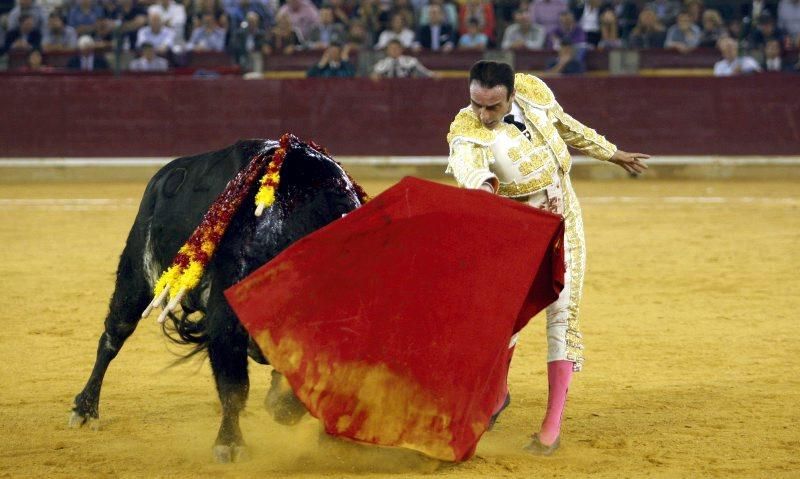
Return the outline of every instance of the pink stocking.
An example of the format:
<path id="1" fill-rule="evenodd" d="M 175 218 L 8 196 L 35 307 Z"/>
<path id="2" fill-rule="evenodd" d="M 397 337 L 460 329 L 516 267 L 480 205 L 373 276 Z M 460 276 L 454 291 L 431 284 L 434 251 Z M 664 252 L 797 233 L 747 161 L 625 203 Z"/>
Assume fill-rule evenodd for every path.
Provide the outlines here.
<path id="1" fill-rule="evenodd" d="M 558 437 L 560 433 L 561 422 L 573 369 L 573 362 L 564 360 L 548 362 L 548 379 L 549 387 L 548 402 L 546 414 L 541 426 L 539 437 L 542 444 L 549 445 L 553 443 Z"/>

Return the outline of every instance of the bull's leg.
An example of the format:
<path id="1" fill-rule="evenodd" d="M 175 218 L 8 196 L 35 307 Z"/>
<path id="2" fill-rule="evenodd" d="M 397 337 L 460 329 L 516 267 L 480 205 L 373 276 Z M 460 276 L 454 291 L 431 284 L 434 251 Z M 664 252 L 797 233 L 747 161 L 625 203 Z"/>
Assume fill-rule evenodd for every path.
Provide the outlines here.
<path id="1" fill-rule="evenodd" d="M 121 257 L 115 289 L 110 304 L 110 310 L 105 321 L 105 329 L 99 339 L 95 363 L 90 376 L 83 390 L 75 397 L 73 411 L 69 421 L 70 428 L 88 425 L 93 429 L 99 429 L 99 397 L 104 376 L 110 363 L 117 355 L 125 341 L 134 331 L 140 319 L 141 313 L 150 301 L 150 289 L 140 269 L 134 267 L 133 256 L 127 247 Z"/>
<path id="2" fill-rule="evenodd" d="M 247 363 L 248 336 L 221 294 L 209 301 L 209 341 L 208 352 L 222 408 L 222 419 L 213 450 L 216 461 L 225 463 L 241 461 L 246 458 L 246 450 L 239 423 L 239 415 L 245 406 L 249 389 L 249 381 Z"/>

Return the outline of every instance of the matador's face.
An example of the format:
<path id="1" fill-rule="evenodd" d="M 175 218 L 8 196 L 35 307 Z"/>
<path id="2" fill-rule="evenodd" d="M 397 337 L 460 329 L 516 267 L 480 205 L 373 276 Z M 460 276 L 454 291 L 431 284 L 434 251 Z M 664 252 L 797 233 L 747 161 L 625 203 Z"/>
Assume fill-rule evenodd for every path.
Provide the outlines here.
<path id="1" fill-rule="evenodd" d="M 514 92 L 508 93 L 507 87 L 503 85 L 499 85 L 489 88 L 480 85 L 477 81 L 473 81 L 470 86 L 470 103 L 473 111 L 487 129 L 495 129 L 502 121 L 503 117 L 510 112 L 512 103 L 514 98 Z"/>

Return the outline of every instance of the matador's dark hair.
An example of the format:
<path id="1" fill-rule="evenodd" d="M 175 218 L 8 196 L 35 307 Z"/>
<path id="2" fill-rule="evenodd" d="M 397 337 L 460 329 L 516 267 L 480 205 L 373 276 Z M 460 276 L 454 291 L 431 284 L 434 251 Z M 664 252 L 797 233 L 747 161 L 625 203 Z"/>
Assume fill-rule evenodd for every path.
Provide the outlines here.
<path id="1" fill-rule="evenodd" d="M 470 85 L 474 80 L 481 86 L 487 88 L 492 88 L 499 85 L 506 86 L 508 98 L 514 90 L 514 71 L 510 64 L 492 61 L 482 60 L 477 62 L 471 67 L 469 79 Z"/>

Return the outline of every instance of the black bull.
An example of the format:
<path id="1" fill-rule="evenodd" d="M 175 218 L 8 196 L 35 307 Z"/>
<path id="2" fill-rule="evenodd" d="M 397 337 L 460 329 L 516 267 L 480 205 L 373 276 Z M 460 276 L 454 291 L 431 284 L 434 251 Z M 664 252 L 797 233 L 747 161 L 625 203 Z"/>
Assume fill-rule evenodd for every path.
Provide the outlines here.
<path id="1" fill-rule="evenodd" d="M 267 262 L 293 242 L 358 207 L 361 203 L 356 187 L 337 163 L 309 146 L 296 142 L 287 150 L 274 205 L 256 218 L 254 198 L 258 184 L 253 187 L 232 220 L 198 287 L 182 300 L 182 316 L 170 315 L 181 342 L 197 344 L 195 352 L 207 350 L 222 407 L 222 420 L 214 448 L 216 459 L 223 462 L 236 461 L 244 451 L 244 443 L 239 425 L 239 415 L 248 397 L 249 381 L 247 368 L 248 346 L 254 359 L 265 362 L 224 298 L 223 291 Z M 99 398 L 104 374 L 126 340 L 134 331 L 143 311 L 152 299 L 154 283 L 198 224 L 209 207 L 230 180 L 257 154 L 278 148 L 277 142 L 252 140 L 239 142 L 223 150 L 174 160 L 159 171 L 148 184 L 119 262 L 115 289 L 112 295 L 104 332 L 99 340 L 95 364 L 85 387 L 76 397 L 70 425 L 75 427 L 95 423 L 99 418 Z M 291 420 L 294 413 L 290 409 L 285 420 Z M 191 321 L 187 319 L 189 313 L 194 313 Z"/>

